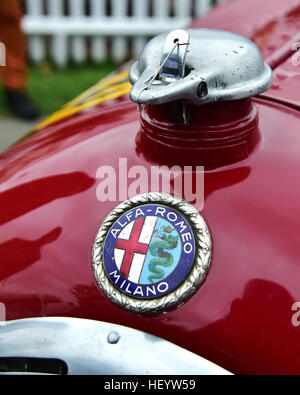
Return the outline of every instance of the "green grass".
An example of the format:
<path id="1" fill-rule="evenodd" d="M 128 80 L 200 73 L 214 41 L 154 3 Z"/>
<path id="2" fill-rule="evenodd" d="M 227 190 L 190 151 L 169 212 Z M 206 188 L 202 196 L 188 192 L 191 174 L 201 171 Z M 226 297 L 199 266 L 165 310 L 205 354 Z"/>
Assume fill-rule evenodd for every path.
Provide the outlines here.
<path id="1" fill-rule="evenodd" d="M 45 62 L 38 66 L 30 66 L 28 72 L 28 79 L 27 90 L 30 95 L 38 107 L 42 115 L 49 115 L 61 108 L 65 104 L 83 92 L 118 67 L 115 64 L 107 62 L 97 65 L 93 64 L 75 65 L 68 66 L 67 68 L 61 69 L 54 66 L 49 62 Z M 2 86 L 0 88 L 0 114 L 11 114 L 5 102 Z"/>

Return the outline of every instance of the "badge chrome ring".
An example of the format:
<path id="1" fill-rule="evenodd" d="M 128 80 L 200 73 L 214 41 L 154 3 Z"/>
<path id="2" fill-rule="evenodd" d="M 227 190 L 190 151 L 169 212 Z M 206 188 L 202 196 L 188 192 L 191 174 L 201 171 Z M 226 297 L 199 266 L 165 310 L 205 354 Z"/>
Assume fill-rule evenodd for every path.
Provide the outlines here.
<path id="1" fill-rule="evenodd" d="M 113 303 L 126 310 L 140 314 L 157 314 L 180 306 L 185 302 L 193 295 L 203 282 L 209 269 L 211 260 L 212 244 L 210 233 L 205 221 L 197 209 L 187 202 L 177 197 L 164 193 L 146 193 L 135 197 L 122 203 L 109 213 L 98 230 L 93 246 L 92 253 L 92 266 L 95 278 L 100 289 Z M 183 216 L 193 232 L 195 243 L 195 252 L 192 266 L 188 274 L 180 285 L 175 289 L 164 296 L 146 300 L 133 297 L 126 294 L 118 289 L 113 283 L 105 270 L 103 257 L 106 238 L 111 229 L 119 218 L 134 208 L 142 206 L 146 204 L 156 204 L 168 207 L 173 210 L 180 213 Z"/>

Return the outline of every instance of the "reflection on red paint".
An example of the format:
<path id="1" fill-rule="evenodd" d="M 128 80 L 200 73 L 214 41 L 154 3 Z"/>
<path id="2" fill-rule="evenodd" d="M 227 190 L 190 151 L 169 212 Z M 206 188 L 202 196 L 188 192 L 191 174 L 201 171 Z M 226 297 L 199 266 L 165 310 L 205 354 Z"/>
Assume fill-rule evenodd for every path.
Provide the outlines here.
<path id="1" fill-rule="evenodd" d="M 0 224 L 3 224 L 48 203 L 57 199 L 74 195 L 84 191 L 90 188 L 94 184 L 94 180 L 82 172 L 75 172 L 77 173 L 63 174 L 42 178 L 17 186 L 0 193 L 0 207 L 5 207 L 5 210 L 0 210 Z"/>
<path id="2" fill-rule="evenodd" d="M 0 281 L 5 280 L 14 274 L 25 269 L 39 260 L 41 256 L 41 251 L 42 247 L 53 242 L 58 239 L 62 231 L 62 228 L 58 227 L 36 240 L 28 240 L 17 238 L 15 238 L 1 244 L 0 245 L 0 257 L 5 257 L 4 261 L 1 262 L 0 269 Z"/>

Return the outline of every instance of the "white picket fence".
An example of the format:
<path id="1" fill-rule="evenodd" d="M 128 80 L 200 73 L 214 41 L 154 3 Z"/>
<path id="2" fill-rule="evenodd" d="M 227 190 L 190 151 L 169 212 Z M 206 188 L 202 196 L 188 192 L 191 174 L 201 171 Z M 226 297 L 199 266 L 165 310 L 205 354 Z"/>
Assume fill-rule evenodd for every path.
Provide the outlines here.
<path id="1" fill-rule="evenodd" d="M 129 57 L 139 55 L 147 39 L 162 32 L 187 26 L 193 18 L 206 14 L 215 4 L 224 2 L 224 0 L 24 0 L 26 13 L 23 19 L 23 28 L 29 37 L 28 44 L 30 57 L 36 63 L 43 61 L 49 55 L 58 65 L 63 66 L 70 60 L 80 63 L 90 59 L 98 62 L 110 58 L 116 61 L 120 62 Z"/>

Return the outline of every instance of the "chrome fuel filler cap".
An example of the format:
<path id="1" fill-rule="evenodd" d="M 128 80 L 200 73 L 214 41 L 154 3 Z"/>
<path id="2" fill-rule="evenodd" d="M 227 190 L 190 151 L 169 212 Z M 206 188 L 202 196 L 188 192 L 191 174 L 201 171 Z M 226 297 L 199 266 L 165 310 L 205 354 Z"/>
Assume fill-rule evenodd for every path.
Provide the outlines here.
<path id="1" fill-rule="evenodd" d="M 159 104 L 179 100 L 185 100 L 198 105 L 212 102 L 234 100 L 245 98 L 261 93 L 270 87 L 272 79 L 272 72 L 269 66 L 265 64 L 258 48 L 253 42 L 242 36 L 226 31 L 206 29 L 192 29 L 188 30 L 176 30 L 166 34 L 162 34 L 149 41 L 140 58 L 132 67 L 130 73 L 130 81 L 133 86 L 129 97 L 138 104 Z"/>
<path id="2" fill-rule="evenodd" d="M 222 166 L 245 159 L 254 149 L 260 140 L 259 113 L 252 96 L 262 93 L 270 87 L 272 80 L 272 69 L 264 62 L 258 47 L 247 38 L 230 32 L 212 29 L 189 29 L 187 30 L 175 30 L 169 33 L 159 35 L 148 42 L 138 61 L 133 64 L 129 77 L 133 86 L 130 95 L 131 100 L 137 103 L 141 116 L 141 127 L 136 139 L 138 152 L 149 160 L 169 164 L 193 164 L 205 166 Z"/>

